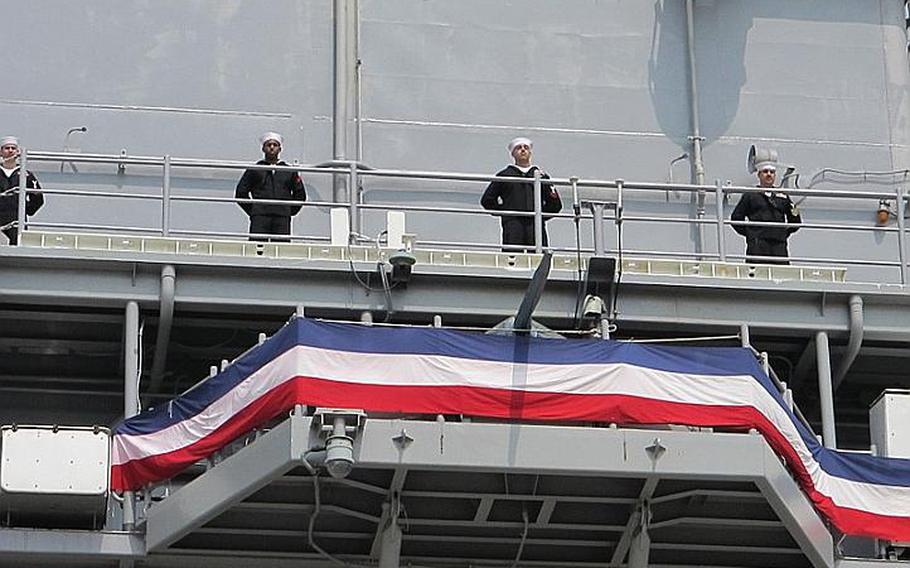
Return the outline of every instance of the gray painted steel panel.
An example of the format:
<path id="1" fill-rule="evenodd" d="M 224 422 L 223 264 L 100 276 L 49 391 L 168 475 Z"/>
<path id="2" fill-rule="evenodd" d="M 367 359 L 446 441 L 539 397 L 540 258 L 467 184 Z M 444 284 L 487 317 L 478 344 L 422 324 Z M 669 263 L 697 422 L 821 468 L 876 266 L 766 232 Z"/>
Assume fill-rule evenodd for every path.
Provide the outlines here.
<path id="1" fill-rule="evenodd" d="M 361 5 L 361 40 L 364 158 L 375 166 L 493 172 L 508 160 L 504 142 L 519 132 L 535 138 L 539 163 L 555 175 L 664 181 L 669 161 L 687 149 L 689 128 L 683 1 L 627 2 L 603 1 L 556 5 L 549 1 L 463 3 L 365 0 Z M 328 2 L 277 2 L 264 11 L 235 1 L 130 5 L 106 2 L 61 7 L 47 1 L 11 6 L 11 80 L 0 104 L 0 121 L 33 148 L 60 148 L 66 128 L 86 124 L 90 132 L 71 136 L 70 146 L 89 151 L 250 159 L 257 157 L 256 134 L 271 127 L 288 135 L 284 158 L 312 163 L 331 157 L 332 13 Z M 826 166 L 880 170 L 907 166 L 908 71 L 902 10 L 898 2 L 849 0 L 809 3 L 698 0 L 695 14 L 701 115 L 708 178 L 753 183 L 743 169 L 745 150 L 755 140 L 776 146 L 784 159 L 808 174 Z M 895 244 L 837 233 L 802 231 L 793 238 L 794 255 L 830 257 L 832 239 L 842 255 L 876 258 L 892 253 Z M 366 180 L 367 198 L 377 186 L 399 190 L 380 195 L 385 202 L 476 206 L 483 184 L 460 184 L 441 192 L 399 182 Z M 414 230 L 435 240 L 472 235 L 485 242 L 498 242 L 497 220 L 409 216 Z M 114 209 L 125 224 L 149 225 L 150 213 L 53 198 L 35 220 L 46 221 L 111 216 Z M 685 225 L 660 229 L 629 224 L 626 247 L 694 252 L 695 233 Z M 245 231 L 246 221 L 235 207 L 205 205 L 174 214 L 178 226 L 201 225 L 222 231 Z M 803 205 L 807 220 L 823 222 L 838 218 L 842 204 L 814 197 Z M 630 212 L 640 207 L 658 214 L 694 213 L 686 197 L 651 207 L 637 202 L 654 198 L 629 197 Z M 297 220 L 296 234 L 325 234 L 328 219 L 323 211 Z M 554 245 L 574 245 L 571 222 L 550 223 Z M 311 196 L 331 196 L 330 180 L 311 176 Z M 185 191 L 206 193 L 194 179 L 198 172 L 176 182 Z M 862 222 L 871 225 L 875 202 L 858 207 Z M 895 271 L 868 269 L 869 278 L 894 281 Z M 235 181 L 224 177 L 213 193 L 228 197 Z M 685 163 L 675 167 L 676 180 L 688 179 Z M 376 234 L 382 225 L 367 221 L 366 232 Z M 735 252 L 743 240 L 727 232 Z M 707 251 L 715 239 L 706 234 Z"/>

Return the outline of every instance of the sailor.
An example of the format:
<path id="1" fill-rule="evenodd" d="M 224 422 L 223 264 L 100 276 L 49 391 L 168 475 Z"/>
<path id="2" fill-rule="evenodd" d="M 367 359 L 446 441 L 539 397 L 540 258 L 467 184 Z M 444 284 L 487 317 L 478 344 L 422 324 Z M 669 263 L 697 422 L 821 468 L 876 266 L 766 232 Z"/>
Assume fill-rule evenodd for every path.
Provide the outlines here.
<path id="1" fill-rule="evenodd" d="M 488 210 L 535 212 L 533 181 L 525 182 L 492 181 L 487 187 L 481 199 L 481 205 Z M 501 220 L 503 250 L 509 252 L 533 252 L 535 243 L 534 217 L 502 215 Z M 510 141 L 507 148 L 514 162 L 495 175 L 510 177 L 529 178 L 533 179 L 536 171 L 540 171 L 542 179 L 549 179 L 548 175 L 531 162 L 533 143 L 529 138 L 517 137 Z M 553 185 L 549 183 L 541 183 L 541 204 L 543 213 L 558 213 L 562 207 L 560 197 Z M 544 225 L 542 236 L 542 246 L 548 246 L 548 236 Z"/>
<path id="2" fill-rule="evenodd" d="M 306 191 L 300 175 L 296 172 L 284 170 L 257 170 L 247 169 L 236 186 L 235 199 L 250 199 L 306 201 Z M 260 203 L 240 202 L 240 206 L 250 218 L 250 240 L 257 241 L 289 242 L 290 238 L 280 237 L 271 237 L 267 235 L 289 235 L 291 231 L 291 218 L 301 210 L 302 204 L 288 205 L 272 203 Z M 287 162 L 279 160 L 283 139 L 277 132 L 265 132 L 259 139 L 264 157 L 256 163 L 260 165 L 269 165 L 288 166 Z"/>
<path id="3" fill-rule="evenodd" d="M 763 188 L 763 192 L 750 192 L 743 194 L 731 215 L 731 221 L 770 222 L 785 223 L 791 226 L 758 226 L 734 225 L 734 230 L 747 239 L 746 258 L 748 263 L 789 264 L 787 240 L 791 234 L 797 231 L 801 222 L 800 212 L 788 195 L 775 188 L 777 165 L 773 160 L 756 162 L 755 167 L 759 183 L 758 187 Z M 781 257 L 780 260 L 754 257 Z"/>
<path id="4" fill-rule="evenodd" d="M 18 139 L 12 135 L 0 138 L 0 194 L 0 229 L 7 238 L 10 245 L 17 245 L 19 228 L 17 225 L 20 178 L 20 168 L 18 164 L 18 159 L 20 151 Z M 34 215 L 44 204 L 43 195 L 39 192 L 26 192 L 26 216 Z M 40 185 L 34 174 L 30 171 L 26 171 L 26 188 L 31 189 L 40 189 Z"/>

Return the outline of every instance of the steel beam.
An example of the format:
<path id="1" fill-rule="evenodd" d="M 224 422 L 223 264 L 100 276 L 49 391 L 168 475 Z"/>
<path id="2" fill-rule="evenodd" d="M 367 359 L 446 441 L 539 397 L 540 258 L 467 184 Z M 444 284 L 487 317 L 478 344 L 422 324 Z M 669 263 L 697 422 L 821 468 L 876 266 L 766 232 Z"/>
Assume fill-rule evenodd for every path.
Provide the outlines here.
<path id="1" fill-rule="evenodd" d="M 298 423 L 303 420 L 308 428 L 310 420 L 293 416 L 202 475 L 150 509 L 147 516 L 146 540 L 149 551 L 159 551 L 164 549 L 269 483 L 298 465 L 305 449 L 294 443 L 295 434 L 307 439 L 307 429 L 301 430 Z"/>
<path id="2" fill-rule="evenodd" d="M 173 256 L 140 255 L 129 253 L 91 254 L 85 251 L 37 251 L 22 247 L 8 247 L 0 253 L 0 292 L 6 303 L 24 306 L 68 305 L 118 308 L 131 299 L 152 306 L 159 301 L 161 264 L 174 263 L 182 278 L 174 300 L 190 311 L 217 311 L 229 318 L 255 307 L 263 313 L 285 314 L 301 303 L 314 310 L 343 310 L 355 313 L 385 308 L 381 295 L 369 295 L 350 279 L 348 264 L 314 261 L 307 263 L 306 278 L 300 278 L 301 270 L 274 259 L 240 259 L 234 264 L 217 259 L 186 259 L 178 263 Z M 691 279 L 625 274 L 623 282 L 623 310 L 618 324 L 646 329 L 650 326 L 665 328 L 669 313 L 677 329 L 714 331 L 735 329 L 748 320 L 753 335 L 768 331 L 807 337 L 819 330 L 840 334 L 849 330 L 848 314 L 840 310 L 818 311 L 818 294 L 827 290 L 830 300 L 859 291 L 863 292 L 866 339 L 910 341 L 910 296 L 852 284 L 825 286 L 794 283 L 785 284 L 731 281 L 703 278 Z M 531 270 L 415 266 L 413 284 L 396 295 L 397 309 L 404 313 L 451 316 L 461 315 L 498 321 L 514 313 L 510 307 L 524 294 Z M 546 291 L 534 313 L 536 318 L 570 321 L 573 317 L 577 288 L 574 271 L 551 270 Z"/>
<path id="3" fill-rule="evenodd" d="M 72 530 L 48 530 L 9 528 L 0 528 L 0 565 L 9 565 L 2 558 L 9 554 L 27 554 L 39 556 L 59 556 L 61 561 L 88 558 L 109 559 L 141 556 L 145 554 L 145 547 L 140 536 L 121 532 L 99 532 Z"/>
<path id="4" fill-rule="evenodd" d="M 446 423 L 445 452 L 440 451 L 438 425 L 432 422 L 407 421 L 407 433 L 414 440 L 401 451 L 390 441 L 401 432 L 402 420 L 370 419 L 366 421 L 355 449 L 355 466 L 394 468 L 403 465 L 411 469 L 468 469 L 475 470 L 592 475 L 605 477 L 630 475 L 693 478 L 711 477 L 716 479 L 751 480 L 764 466 L 762 450 L 767 445 L 762 438 L 736 434 L 694 435 L 688 432 L 634 430 L 524 424 Z M 655 462 L 645 449 L 654 442 L 656 433 L 667 451 Z M 703 455 L 725 455 L 725 460 L 704 460 Z M 597 452 L 579 451 L 579 448 L 597 448 Z"/>
<path id="5" fill-rule="evenodd" d="M 797 485 L 776 454 L 767 445 L 764 452 L 764 462 L 763 473 L 756 482 L 762 494 L 783 523 L 786 528 L 815 568 L 830 568 L 834 562 L 834 544 L 832 535 L 809 501 L 805 494 Z"/>

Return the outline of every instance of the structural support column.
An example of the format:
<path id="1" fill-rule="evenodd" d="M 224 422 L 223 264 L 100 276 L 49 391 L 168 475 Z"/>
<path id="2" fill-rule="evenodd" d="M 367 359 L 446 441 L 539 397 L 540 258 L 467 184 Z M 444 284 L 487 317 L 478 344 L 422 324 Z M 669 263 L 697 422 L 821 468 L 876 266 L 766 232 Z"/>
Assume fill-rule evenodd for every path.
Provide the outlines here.
<path id="1" fill-rule="evenodd" d="M 126 306 L 125 313 L 124 336 L 124 417 L 129 418 L 139 413 L 139 395 L 138 388 L 140 371 L 139 364 L 139 351 L 140 347 L 139 332 L 139 310 L 137 301 L 129 301 Z M 130 531 L 134 529 L 136 521 L 135 517 L 134 496 L 132 492 L 126 492 L 123 496 L 123 530 Z"/>
<path id="2" fill-rule="evenodd" d="M 649 561 L 649 555 L 651 543 L 649 532 L 649 527 L 651 515 L 649 501 L 645 500 L 639 504 L 638 508 L 639 522 L 633 531 L 629 549 L 628 568 L 647 568 Z"/>
<path id="3" fill-rule="evenodd" d="M 818 377 L 819 396 L 822 424 L 823 443 L 825 447 L 836 449 L 837 445 L 836 438 L 833 390 L 828 333 L 820 330 L 815 336 Z"/>
<path id="4" fill-rule="evenodd" d="M 393 513 L 389 515 L 389 521 L 382 530 L 380 537 L 380 547 L 378 568 L 400 568 L 400 558 L 402 539 L 402 532 L 397 521 L 397 514 Z M 384 503 L 383 508 L 390 507 L 389 503 Z"/>

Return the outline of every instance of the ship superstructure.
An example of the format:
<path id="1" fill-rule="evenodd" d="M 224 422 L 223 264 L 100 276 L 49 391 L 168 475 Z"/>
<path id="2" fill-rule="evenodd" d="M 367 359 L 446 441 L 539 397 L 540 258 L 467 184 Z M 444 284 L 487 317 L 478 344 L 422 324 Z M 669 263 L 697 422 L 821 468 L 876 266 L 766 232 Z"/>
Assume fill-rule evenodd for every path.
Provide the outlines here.
<path id="1" fill-rule="evenodd" d="M 910 333 L 906 215 L 908 68 L 903 2 L 832 0 L 823 3 L 720 1 L 464 3 L 338 0 L 257 5 L 219 2 L 144 6 L 40 3 L 10 7 L 12 56 L 0 124 L 23 139 L 22 163 L 41 179 L 47 205 L 28 221 L 20 246 L 0 248 L 0 424 L 111 427 L 143 408 L 166 404 L 271 335 L 292 317 L 485 331 L 504 323 L 528 334 L 752 347 L 795 412 L 830 447 L 875 454 L 867 410 L 883 390 L 907 388 L 903 370 Z M 355 416 L 357 461 L 348 478 L 316 481 L 297 445 L 334 416 L 327 409 L 305 408 L 245 436 L 162 485 L 139 492 L 132 511 L 112 499 L 104 521 L 71 511 L 7 512 L 0 533 L 0 564 L 23 566 L 326 566 L 341 562 L 387 566 L 862 566 L 904 554 L 902 544 L 842 537 L 825 524 L 768 444 L 755 434 L 685 428 L 472 421 L 462 416 Z M 509 158 L 504 145 L 517 134 L 535 139 L 535 156 L 557 184 L 565 209 L 548 223 L 553 254 L 501 252 L 497 220 L 478 205 L 484 187 Z M 752 144 L 779 152 L 788 192 L 801 206 L 805 224 L 791 240 L 791 266 L 750 265 L 728 215 L 742 193 L 754 190 L 745 157 Z M 303 174 L 309 196 L 288 243 L 251 243 L 232 191 L 242 171 L 259 156 L 257 136 L 266 129 L 285 133 L 284 158 Z M 414 262 L 406 276 L 394 271 L 400 252 Z"/>

